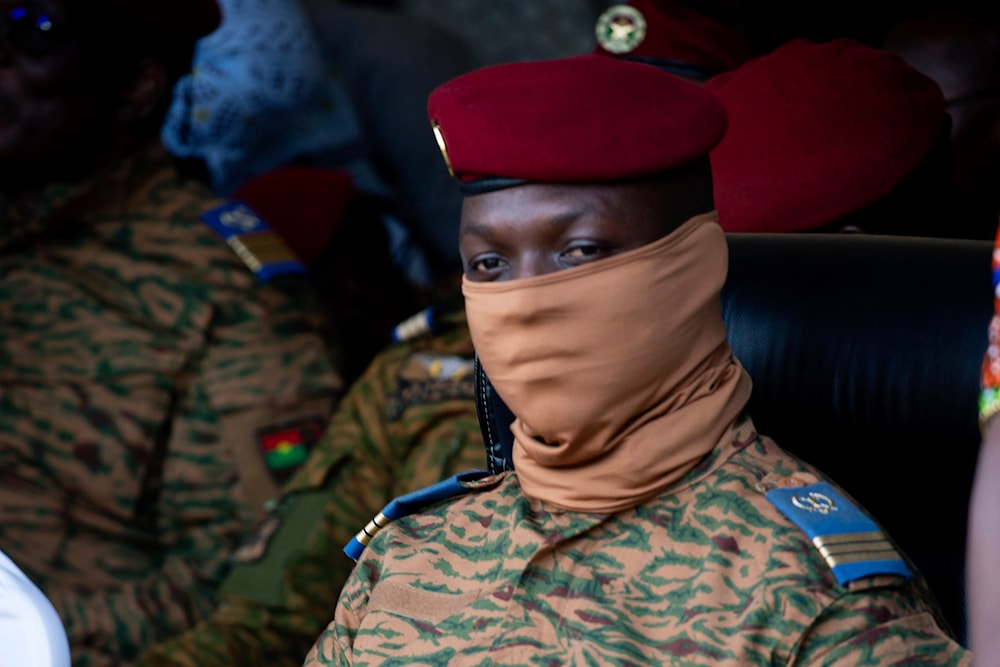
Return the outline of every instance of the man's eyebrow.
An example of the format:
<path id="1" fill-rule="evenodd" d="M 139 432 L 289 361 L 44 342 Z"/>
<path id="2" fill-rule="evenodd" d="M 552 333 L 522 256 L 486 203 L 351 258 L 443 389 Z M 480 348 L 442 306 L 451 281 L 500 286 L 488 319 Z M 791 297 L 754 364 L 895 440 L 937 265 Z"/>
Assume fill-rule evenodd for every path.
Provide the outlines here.
<path id="1" fill-rule="evenodd" d="M 592 212 L 590 207 L 582 207 L 549 216 L 539 216 L 532 221 L 536 224 L 542 224 L 553 227 L 564 227 L 569 225 Z M 471 236 L 486 238 L 499 234 L 497 226 L 472 222 L 461 225 L 460 237 Z"/>

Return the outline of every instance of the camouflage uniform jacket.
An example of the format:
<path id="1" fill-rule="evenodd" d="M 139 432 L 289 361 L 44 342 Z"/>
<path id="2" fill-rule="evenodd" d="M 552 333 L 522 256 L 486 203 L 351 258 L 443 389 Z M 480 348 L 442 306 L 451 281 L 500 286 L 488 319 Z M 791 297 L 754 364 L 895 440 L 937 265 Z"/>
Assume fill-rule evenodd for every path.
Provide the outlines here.
<path id="1" fill-rule="evenodd" d="M 826 665 L 969 664 L 969 656 L 939 625 L 936 605 L 918 579 L 882 574 L 840 585 L 816 546 L 763 495 L 770 489 L 810 484 L 823 477 L 755 433 L 751 422 L 744 419 L 698 467 L 657 499 L 617 514 L 596 514 L 555 511 L 521 493 L 515 472 L 481 481 L 477 490 L 399 520 L 379 532 L 364 553 L 342 593 L 334 619 L 306 659 L 307 667 L 322 665 Z"/>
<path id="2" fill-rule="evenodd" d="M 64 621 L 76 666 L 126 664 L 143 646 L 183 631 L 212 609 L 227 557 L 260 517 L 272 480 L 257 441 L 270 431 L 320 421 L 319 435 L 344 389 L 320 311 L 301 278 L 286 278 L 281 287 L 261 282 L 198 216 L 216 202 L 204 188 L 182 180 L 165 152 L 157 146 L 138 153 L 85 184 L 51 186 L 32 215 L 7 200 L 0 204 L 0 545 L 48 595 Z"/>
<path id="3" fill-rule="evenodd" d="M 472 347 L 464 317 L 460 312 L 447 320 L 448 329 L 439 335 L 394 345 L 381 352 L 341 402 L 327 432 L 301 470 L 284 489 L 283 499 L 255 536 L 236 552 L 236 563 L 223 587 L 220 608 L 194 629 L 141 655 L 139 667 L 301 666 L 303 656 L 332 617 L 338 594 L 355 564 L 343 552 L 344 545 L 394 497 L 431 484 L 456 472 L 485 466 L 485 454 L 473 400 Z"/>

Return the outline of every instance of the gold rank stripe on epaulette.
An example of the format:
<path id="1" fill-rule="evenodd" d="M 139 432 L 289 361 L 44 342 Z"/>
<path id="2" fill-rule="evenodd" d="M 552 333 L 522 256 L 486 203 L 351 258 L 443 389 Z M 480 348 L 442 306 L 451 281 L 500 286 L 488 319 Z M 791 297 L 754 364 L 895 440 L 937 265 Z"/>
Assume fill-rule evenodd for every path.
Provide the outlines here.
<path id="1" fill-rule="evenodd" d="M 355 561 L 359 559 L 364 550 L 376 535 L 391 522 L 412 514 L 436 502 L 474 491 L 490 481 L 486 478 L 492 477 L 488 471 L 476 470 L 458 474 L 425 488 L 408 493 L 393 500 L 344 547 L 344 552 Z"/>
<path id="2" fill-rule="evenodd" d="M 289 261 L 296 261 L 294 254 L 284 241 L 277 236 L 272 230 L 232 236 L 226 240 L 240 258 L 256 273 L 260 272 L 266 264 Z"/>
<path id="3" fill-rule="evenodd" d="M 873 519 L 847 499 L 829 483 L 819 482 L 799 487 L 775 488 L 768 491 L 766 497 L 782 514 L 806 534 L 842 586 L 862 578 L 880 575 L 895 575 L 907 579 L 911 576 L 908 566 L 899 553 Z"/>
<path id="4" fill-rule="evenodd" d="M 230 202 L 203 213 L 200 218 L 226 241 L 241 260 L 262 280 L 266 282 L 277 276 L 292 273 L 305 273 L 306 269 L 283 239 L 279 236 L 251 209 L 247 205 L 240 202 Z"/>
<path id="5" fill-rule="evenodd" d="M 392 332 L 393 342 L 400 343 L 414 340 L 420 337 L 438 333 L 444 329 L 440 321 L 441 309 L 431 306 L 406 319 L 395 327 Z"/>
<path id="6" fill-rule="evenodd" d="M 381 511 L 377 516 L 368 523 L 354 538 L 364 547 L 367 547 L 373 537 L 383 528 L 391 522 Z"/>
<path id="7" fill-rule="evenodd" d="M 854 533 L 818 536 L 811 540 L 832 568 L 845 564 L 875 561 L 899 559 L 900 555 L 893 545 L 889 542 L 881 531 L 873 531 L 862 533 Z"/>

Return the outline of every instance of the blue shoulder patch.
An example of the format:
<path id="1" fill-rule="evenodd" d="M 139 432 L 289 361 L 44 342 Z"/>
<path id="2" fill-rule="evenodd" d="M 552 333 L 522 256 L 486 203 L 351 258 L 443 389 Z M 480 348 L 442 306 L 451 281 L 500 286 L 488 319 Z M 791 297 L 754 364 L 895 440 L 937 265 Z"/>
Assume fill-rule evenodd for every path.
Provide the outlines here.
<path id="1" fill-rule="evenodd" d="M 358 533 L 343 550 L 354 561 L 358 560 L 365 548 L 379 531 L 391 522 L 417 512 L 436 502 L 468 493 L 479 489 L 473 484 L 491 475 L 488 471 L 476 470 L 458 474 L 428 487 L 400 496 L 392 501 L 371 521 Z"/>
<path id="2" fill-rule="evenodd" d="M 778 488 L 767 492 L 766 496 L 786 517 L 803 530 L 823 556 L 841 585 L 866 577 L 884 574 L 897 575 L 909 580 L 910 571 L 898 552 L 883 532 L 869 516 L 849 501 L 830 484 L 822 482 L 796 488 Z"/>
<path id="3" fill-rule="evenodd" d="M 200 216 L 202 221 L 220 235 L 261 281 L 267 282 L 279 275 L 307 273 L 307 269 L 288 246 L 247 204 L 237 201 L 232 201 L 207 211 Z"/>

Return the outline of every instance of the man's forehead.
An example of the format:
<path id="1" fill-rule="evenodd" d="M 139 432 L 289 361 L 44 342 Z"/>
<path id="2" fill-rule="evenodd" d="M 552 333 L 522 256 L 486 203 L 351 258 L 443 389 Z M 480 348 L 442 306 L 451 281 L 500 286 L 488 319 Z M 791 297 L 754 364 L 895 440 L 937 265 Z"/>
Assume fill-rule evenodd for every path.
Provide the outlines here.
<path id="1" fill-rule="evenodd" d="M 461 222 L 464 230 L 484 225 L 496 225 L 512 222 L 531 222 L 543 225 L 560 226 L 584 218 L 621 218 L 634 209 L 640 209 L 645 202 L 642 193 L 627 185 L 611 184 L 525 184 L 468 197 L 464 199 Z"/>

